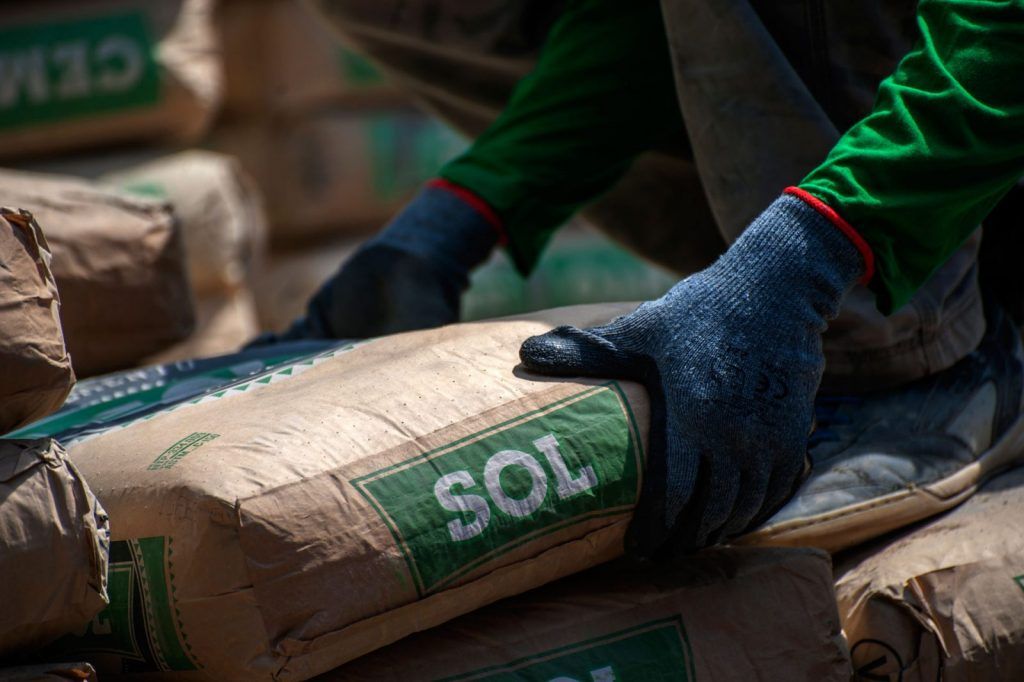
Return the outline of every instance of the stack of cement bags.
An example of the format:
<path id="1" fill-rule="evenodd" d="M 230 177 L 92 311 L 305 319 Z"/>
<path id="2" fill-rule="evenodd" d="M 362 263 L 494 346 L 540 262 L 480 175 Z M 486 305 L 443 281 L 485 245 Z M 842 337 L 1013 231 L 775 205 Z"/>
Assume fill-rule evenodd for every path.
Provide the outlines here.
<path id="1" fill-rule="evenodd" d="M 83 633 L 70 633 L 45 651 L 52 659 L 86 660 L 106 672 L 163 672 L 182 679 L 306 679 L 325 672 L 351 679 L 395 679 L 537 666 L 535 675 L 586 673 L 609 680 L 619 665 L 689 680 L 698 675 L 745 675 L 787 670 L 797 679 L 838 680 L 850 675 L 826 556 L 802 550 L 747 549 L 718 553 L 666 570 L 625 566 L 551 588 L 397 645 L 401 648 L 350 662 L 434 626 L 616 558 L 643 473 L 649 415 L 645 390 L 631 383 L 533 378 L 515 369 L 520 341 L 560 323 L 596 324 L 623 313 L 628 305 L 560 309 L 517 319 L 460 325 L 325 350 L 188 401 L 70 442 L 70 454 L 111 516 L 109 605 Z M 739 648 L 749 653 L 726 660 L 722 653 Z"/>
<path id="2" fill-rule="evenodd" d="M 200 239 L 182 243 L 182 226 L 188 230 L 201 212 L 207 222 L 223 222 L 225 172 L 204 171 L 213 161 L 179 163 L 170 175 L 195 184 L 178 196 L 160 184 L 159 168 L 136 180 L 149 182 L 143 196 L 132 197 L 109 182 L 94 183 L 66 176 L 96 177 L 105 166 L 111 170 L 160 154 L 162 148 L 195 144 L 205 136 L 219 108 L 222 89 L 222 62 L 215 32 L 214 0 L 86 0 L 44 0 L 40 2 L 6 4 L 0 11 L 0 21 L 10 36 L 0 53 L 6 75 L 0 103 L 0 163 L 49 172 L 47 177 L 4 172 L 0 178 L 6 202 L 32 211 L 44 226 L 54 250 L 53 268 L 64 303 L 64 329 L 75 370 L 82 376 L 134 366 L 187 340 L 194 328 L 193 298 L 201 298 L 210 280 L 209 269 L 220 265 L 202 254 L 224 259 L 224 238 L 210 248 L 202 240 L 219 231 L 208 228 Z M 200 331 L 206 331 L 209 318 L 240 307 L 234 300 L 219 307 L 200 300 Z M 231 350 L 255 331 L 255 311 L 250 300 L 246 328 L 231 341 Z M 262 234 L 261 217 L 250 222 L 255 235 Z M 187 275 L 201 286 L 192 292 Z M 231 239 L 237 241 L 237 227 L 231 226 Z M 206 192 L 192 192 L 202 182 Z M 130 143 L 134 152 L 121 151 Z"/>
<path id="3" fill-rule="evenodd" d="M 82 630 L 106 602 L 108 528 L 106 514 L 61 446 L 47 437 L 35 440 L 0 440 L 0 569 L 3 607 L 0 611 L 0 657 L 15 655 L 70 631 Z M 47 241 L 32 214 L 22 209 L 0 208 L 0 376 L 0 433 L 24 425 L 59 408 L 75 381 L 61 326 L 59 297 Z"/>

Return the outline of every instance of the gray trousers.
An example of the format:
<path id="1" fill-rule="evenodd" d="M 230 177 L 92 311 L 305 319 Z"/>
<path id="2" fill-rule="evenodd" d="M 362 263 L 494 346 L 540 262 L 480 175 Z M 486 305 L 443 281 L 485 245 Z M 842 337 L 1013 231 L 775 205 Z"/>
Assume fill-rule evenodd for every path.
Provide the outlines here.
<path id="1" fill-rule="evenodd" d="M 795 184 L 822 160 L 846 128 L 870 111 L 877 86 L 911 47 L 916 33 L 914 0 L 661 0 L 686 136 L 676 147 L 643 154 L 613 190 L 583 212 L 593 224 L 638 254 L 684 275 L 710 263 L 787 185 Z M 470 137 L 480 134 L 498 115 L 519 79 L 530 71 L 561 5 L 556 0 L 311 0 L 349 45 L 371 57 L 425 107 Z M 823 385 L 830 390 L 860 390 L 898 384 L 949 367 L 977 346 L 985 327 L 976 268 L 982 230 L 978 229 L 905 306 L 886 318 L 877 311 L 871 291 L 855 287 L 825 335 L 826 374 Z"/>

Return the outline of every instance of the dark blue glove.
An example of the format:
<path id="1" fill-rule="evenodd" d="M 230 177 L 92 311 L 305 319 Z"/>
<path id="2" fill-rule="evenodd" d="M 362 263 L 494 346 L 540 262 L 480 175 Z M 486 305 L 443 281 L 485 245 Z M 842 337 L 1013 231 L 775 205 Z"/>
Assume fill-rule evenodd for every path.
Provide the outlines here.
<path id="1" fill-rule="evenodd" d="M 546 374 L 614 377 L 643 382 L 652 400 L 650 444 L 642 493 L 626 539 L 627 551 L 655 559 L 699 548 L 738 535 L 767 518 L 789 498 L 805 474 L 807 443 L 812 424 L 813 403 L 824 366 L 821 336 L 845 294 L 867 267 L 859 249 L 835 225 L 801 199 L 785 195 L 768 207 L 713 266 L 681 281 L 665 295 L 602 327 L 583 330 L 566 326 L 527 340 L 519 351 L 525 368 Z"/>
<path id="2" fill-rule="evenodd" d="M 438 326 L 458 321 L 461 295 L 468 285 L 470 271 L 485 260 L 500 238 L 497 220 L 484 205 L 464 191 L 442 182 L 425 186 L 411 203 L 378 234 L 360 247 L 321 288 L 308 303 L 306 315 L 298 320 L 284 333 L 260 337 L 254 344 L 297 339 L 357 339 Z"/>

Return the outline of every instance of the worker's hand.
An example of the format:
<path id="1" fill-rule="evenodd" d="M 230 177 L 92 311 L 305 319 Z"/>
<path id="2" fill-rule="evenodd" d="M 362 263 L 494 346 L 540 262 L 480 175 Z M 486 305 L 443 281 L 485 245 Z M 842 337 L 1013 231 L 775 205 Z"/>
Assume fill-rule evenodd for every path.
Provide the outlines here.
<path id="1" fill-rule="evenodd" d="M 457 188 L 440 183 L 429 185 L 377 235 L 360 247 L 321 288 L 308 303 L 306 315 L 298 320 L 284 333 L 260 337 L 255 344 L 283 340 L 328 338 L 359 339 L 452 323 L 458 321 L 461 295 L 468 285 L 470 271 L 486 259 L 499 239 L 498 229 L 485 208 Z"/>
<path id="2" fill-rule="evenodd" d="M 680 282 L 665 295 L 602 327 L 582 330 L 566 326 L 527 340 L 519 352 L 526 369 L 549 374 L 623 378 L 645 383 L 652 401 L 650 444 L 642 492 L 625 544 L 631 553 L 657 558 L 706 546 L 743 533 L 779 508 L 803 479 L 814 399 L 824 366 L 821 339 L 827 321 L 837 314 L 842 297 L 865 270 L 865 261 L 851 240 L 807 203 L 793 196 L 784 196 L 771 205 L 713 266 Z"/>

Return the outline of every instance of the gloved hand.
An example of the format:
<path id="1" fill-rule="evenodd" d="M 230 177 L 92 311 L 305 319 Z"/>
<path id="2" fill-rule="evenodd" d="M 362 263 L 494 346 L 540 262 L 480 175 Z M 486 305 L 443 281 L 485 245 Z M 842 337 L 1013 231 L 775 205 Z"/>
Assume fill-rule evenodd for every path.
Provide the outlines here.
<path id="1" fill-rule="evenodd" d="M 519 354 L 526 369 L 548 374 L 621 378 L 644 383 L 652 400 L 651 435 L 643 488 L 626 540 L 627 552 L 657 559 L 720 542 L 761 523 L 784 503 L 806 475 L 807 443 L 812 424 L 813 403 L 824 366 L 821 335 L 848 290 L 870 266 L 870 251 L 865 255 L 840 229 L 802 199 L 784 195 L 773 203 L 712 266 L 679 282 L 667 294 L 606 325 L 585 330 L 564 326 L 525 341 Z"/>
<path id="2" fill-rule="evenodd" d="M 308 303 L 306 315 L 295 321 L 285 333 L 260 336 L 252 345 L 302 339 L 358 339 L 452 323 L 458 320 L 461 294 L 468 287 L 470 270 L 483 262 L 500 239 L 500 224 L 487 207 L 465 191 L 444 181 L 435 181 L 426 186 L 383 230 L 360 247 L 320 289 Z"/>

